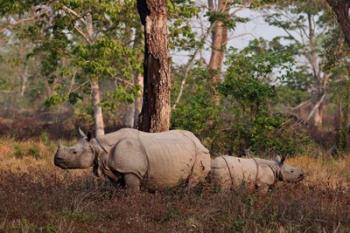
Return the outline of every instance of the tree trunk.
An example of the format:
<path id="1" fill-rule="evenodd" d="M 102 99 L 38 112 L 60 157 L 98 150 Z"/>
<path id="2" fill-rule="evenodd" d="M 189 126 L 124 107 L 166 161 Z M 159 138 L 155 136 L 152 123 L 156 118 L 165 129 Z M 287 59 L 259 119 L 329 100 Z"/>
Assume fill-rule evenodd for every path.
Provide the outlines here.
<path id="1" fill-rule="evenodd" d="M 350 96 L 350 92 L 349 88 L 348 88 L 345 94 L 340 97 L 339 99 L 341 99 L 339 102 L 340 107 L 339 111 L 340 113 L 339 124 L 337 135 L 338 133 L 338 138 L 337 143 L 338 141 L 337 147 L 339 151 L 343 152 L 347 150 L 348 132 L 348 122 L 349 112 Z M 346 86 L 350 87 L 348 82 Z"/>
<path id="2" fill-rule="evenodd" d="M 134 103 L 130 103 L 132 104 L 128 104 L 126 108 L 126 112 L 124 116 L 123 123 L 124 126 L 129 128 L 133 128 L 134 124 L 134 120 L 135 112 Z"/>
<path id="3" fill-rule="evenodd" d="M 90 77 L 90 81 L 92 96 L 92 102 L 94 111 L 95 131 L 96 137 L 103 136 L 104 134 L 104 122 L 103 117 L 102 108 L 100 104 L 101 100 L 100 99 L 100 91 L 98 79 L 97 77 L 92 77 L 91 79 Z M 94 33 L 93 22 L 91 13 L 88 13 L 86 17 L 86 30 L 88 38 L 88 43 L 93 44 L 95 40 Z"/>
<path id="4" fill-rule="evenodd" d="M 136 97 L 134 101 L 134 119 L 133 126 L 134 128 L 138 128 L 139 116 L 141 112 L 142 108 L 142 97 L 141 95 L 137 97 Z M 144 79 L 143 75 L 140 73 L 136 75 L 135 76 L 134 81 L 134 85 L 138 85 L 141 87 L 141 91 L 143 89 L 143 85 Z"/>
<path id="5" fill-rule="evenodd" d="M 335 146 L 333 146 L 334 150 L 333 148 L 334 151 L 332 151 L 333 154 L 337 153 L 338 149 L 342 147 L 341 144 L 341 123 L 343 116 L 342 118 L 342 113 L 341 108 L 342 110 L 342 104 L 341 97 L 339 96 L 337 96 L 336 101 L 336 110 L 334 115 L 333 124 L 335 135 Z"/>
<path id="6" fill-rule="evenodd" d="M 214 27 L 212 32 L 211 55 L 209 65 L 209 70 L 211 79 L 215 85 L 220 81 L 220 76 L 225 53 L 228 36 L 228 29 L 224 22 L 217 19 L 214 23 Z M 214 10 L 213 0 L 208 0 L 208 4 L 210 11 L 217 11 L 221 14 L 228 16 L 229 10 L 229 4 L 227 0 L 218 0 L 218 8 Z"/>
<path id="7" fill-rule="evenodd" d="M 27 64 L 24 64 L 25 68 L 24 66 L 24 70 L 22 74 L 21 75 L 21 89 L 20 93 L 21 97 L 23 97 L 25 93 L 27 87 L 28 75 L 28 68 Z"/>
<path id="8" fill-rule="evenodd" d="M 139 118 L 142 108 L 142 101 L 143 97 L 142 97 L 144 85 L 143 86 L 144 78 L 144 77 L 142 73 L 138 72 L 134 74 L 134 85 L 137 86 L 137 84 L 140 88 L 140 95 L 135 98 L 134 103 L 134 119 L 133 126 L 134 128 L 138 128 Z M 141 27 L 137 27 L 135 33 L 135 37 L 133 47 L 134 50 L 140 50 L 140 52 L 138 55 L 138 60 L 141 64 L 143 58 L 143 54 L 141 52 L 141 47 L 144 46 L 143 39 L 143 34 L 142 29 Z"/>
<path id="9" fill-rule="evenodd" d="M 131 48 L 136 49 L 140 43 L 142 39 L 140 38 L 141 36 L 139 32 L 141 30 L 136 29 L 134 34 L 131 27 L 127 26 L 124 33 L 125 37 L 125 44 L 126 44 Z M 125 127 L 134 128 L 135 126 L 135 118 L 136 114 L 135 112 L 136 110 L 135 105 L 136 97 L 134 101 L 134 102 L 128 105 L 126 111 L 126 113 L 124 117 L 124 125 Z M 135 87 L 137 84 L 137 74 L 134 74 L 133 77 Z"/>
<path id="10" fill-rule="evenodd" d="M 93 77 L 90 81 L 91 86 L 92 98 L 94 112 L 95 128 L 96 137 L 99 137 L 104 135 L 104 124 L 101 104 L 100 97 L 100 91 L 98 81 L 98 79 L 93 79 Z"/>
<path id="11" fill-rule="evenodd" d="M 350 19 L 349 12 L 350 4 L 349 0 L 327 0 L 328 4 L 330 5 L 334 12 L 336 16 L 337 20 L 344 35 L 346 41 L 350 48 Z"/>
<path id="12" fill-rule="evenodd" d="M 141 21 L 144 26 L 145 41 L 144 62 L 144 83 L 143 104 L 140 116 L 140 121 L 139 128 L 144 131 L 151 132 L 159 132 L 168 130 L 170 126 L 170 88 L 171 84 L 169 59 L 170 57 L 168 47 L 167 15 L 166 0 L 137 0 L 137 6 Z"/>
<path id="13" fill-rule="evenodd" d="M 316 109 L 313 119 L 314 126 L 318 127 L 322 127 L 323 123 L 323 104 L 319 104 L 321 105 Z"/>
<path id="14" fill-rule="evenodd" d="M 332 153 L 334 154 L 346 151 L 348 146 L 348 120 L 349 116 L 350 94 L 350 83 L 347 82 L 346 84 L 348 88 L 346 92 L 337 96 L 336 101 L 336 106 L 337 106 L 335 115 L 334 116 L 334 122 L 335 142 L 335 146 L 332 147 L 336 150 Z"/>
<path id="15" fill-rule="evenodd" d="M 321 97 L 322 97 L 324 93 L 324 89 L 325 75 L 322 75 L 320 68 L 319 59 L 317 51 L 317 44 L 315 34 L 314 16 L 310 15 L 312 14 L 307 14 L 309 32 L 308 33 L 310 53 L 306 55 L 310 64 L 314 78 L 317 84 L 316 88 L 317 90 L 313 92 L 314 96 L 312 97 L 314 105 L 315 104 L 316 105 L 320 98 Z M 321 103 L 315 110 L 315 112 L 313 116 L 313 123 L 315 127 L 322 127 L 323 123 L 323 103 Z"/>

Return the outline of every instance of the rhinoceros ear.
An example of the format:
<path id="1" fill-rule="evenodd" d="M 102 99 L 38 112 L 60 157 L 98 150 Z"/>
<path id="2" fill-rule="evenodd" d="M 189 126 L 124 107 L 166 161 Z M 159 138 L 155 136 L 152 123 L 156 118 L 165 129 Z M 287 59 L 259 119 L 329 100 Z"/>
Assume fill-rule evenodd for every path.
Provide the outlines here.
<path id="1" fill-rule="evenodd" d="M 92 137 L 92 135 L 91 131 L 88 131 L 87 136 L 87 141 L 90 141 Z"/>
<path id="2" fill-rule="evenodd" d="M 282 156 L 281 160 L 281 164 L 283 164 L 285 162 L 286 158 L 286 156 Z"/>
<path id="3" fill-rule="evenodd" d="M 80 127 L 79 126 L 78 130 L 81 137 L 82 138 L 88 140 L 88 136 L 82 131 Z"/>
<path id="4" fill-rule="evenodd" d="M 280 157 L 282 156 L 277 155 L 275 158 L 275 160 L 279 165 L 283 165 L 284 162 L 286 158 L 285 156 Z"/>

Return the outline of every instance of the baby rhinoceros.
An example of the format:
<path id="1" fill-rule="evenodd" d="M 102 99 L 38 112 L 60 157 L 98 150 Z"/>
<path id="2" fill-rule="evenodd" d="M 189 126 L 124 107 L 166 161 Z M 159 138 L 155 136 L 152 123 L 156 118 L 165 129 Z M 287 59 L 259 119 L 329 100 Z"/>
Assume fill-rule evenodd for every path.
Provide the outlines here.
<path id="1" fill-rule="evenodd" d="M 210 170 L 210 156 L 209 152 L 191 132 L 182 130 L 174 130 L 158 133 L 147 133 L 132 129 L 125 128 L 98 138 L 90 139 L 80 130 L 79 130 L 82 137 L 76 145 L 69 147 L 59 146 L 54 158 L 55 165 L 63 169 L 93 168 L 94 174 L 98 176 L 106 177 L 114 184 L 124 183 L 127 189 L 134 191 L 138 191 L 140 187 L 141 183 L 147 188 L 153 190 L 157 190 L 176 186 L 183 181 L 188 181 L 188 187 L 192 187 L 198 183 L 204 180 Z"/>
<path id="2" fill-rule="evenodd" d="M 285 159 L 278 156 L 273 160 L 269 160 L 256 158 L 241 158 L 224 155 L 225 156 L 220 156 L 212 160 L 211 166 L 210 177 L 211 182 L 222 190 L 236 189 L 245 184 L 251 189 L 255 188 L 264 193 L 278 181 L 297 182 L 303 180 L 304 176 L 303 170 L 289 165 L 285 163 Z"/>

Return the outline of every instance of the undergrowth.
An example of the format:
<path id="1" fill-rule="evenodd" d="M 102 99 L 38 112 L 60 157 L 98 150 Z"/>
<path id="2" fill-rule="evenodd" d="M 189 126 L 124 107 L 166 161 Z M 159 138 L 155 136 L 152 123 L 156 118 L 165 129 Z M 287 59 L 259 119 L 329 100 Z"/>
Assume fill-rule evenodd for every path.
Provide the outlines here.
<path id="1" fill-rule="evenodd" d="M 302 167 L 306 171 L 307 179 L 299 184 L 288 184 L 280 183 L 271 191 L 264 195 L 243 190 L 225 193 L 219 192 L 208 184 L 203 184 L 190 191 L 179 188 L 153 193 L 145 191 L 138 194 L 129 195 L 123 190 L 118 190 L 112 187 L 109 182 L 94 177 L 90 170 L 78 171 L 64 171 L 54 166 L 51 161 L 56 147 L 40 141 L 16 142 L 10 139 L 2 139 L 0 145 L 0 232 L 48 232 L 66 233 L 73 232 L 277 232 L 350 232 L 350 197 L 349 193 L 350 173 L 350 155 L 341 159 L 319 158 L 304 156 L 297 156 L 288 160 L 292 164 Z M 23 152 L 23 156 L 15 156 L 16 150 L 15 144 Z M 30 148 L 37 148 L 34 153 Z"/>

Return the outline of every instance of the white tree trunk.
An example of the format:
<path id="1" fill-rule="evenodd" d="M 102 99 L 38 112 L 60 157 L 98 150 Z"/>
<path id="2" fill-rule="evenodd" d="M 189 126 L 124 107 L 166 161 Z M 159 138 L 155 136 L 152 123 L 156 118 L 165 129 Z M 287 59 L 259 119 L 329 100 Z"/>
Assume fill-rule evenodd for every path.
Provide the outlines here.
<path id="1" fill-rule="evenodd" d="M 132 103 L 127 106 L 127 108 L 126 113 L 124 117 L 124 126 L 129 128 L 133 128 L 134 126 L 134 122 L 135 112 L 134 103 Z"/>
<path id="2" fill-rule="evenodd" d="M 100 91 L 98 81 L 97 79 L 92 79 L 90 80 L 91 86 L 92 98 L 94 113 L 95 125 L 95 129 L 96 137 L 99 137 L 104 135 L 104 124 L 102 110 L 100 96 Z"/>
<path id="3" fill-rule="evenodd" d="M 21 76 L 21 88 L 20 95 L 23 97 L 27 87 L 28 75 L 28 69 L 26 64 L 24 70 L 24 71 L 22 75 Z"/>
<path id="4" fill-rule="evenodd" d="M 138 127 L 139 117 L 140 112 L 141 114 L 142 106 L 142 102 L 143 98 L 142 97 L 143 83 L 143 79 L 144 79 L 143 75 L 139 73 L 135 78 L 134 80 L 134 84 L 140 86 L 141 92 L 139 96 L 135 98 L 134 105 L 134 118 L 133 127 L 136 128 Z"/>
<path id="5" fill-rule="evenodd" d="M 314 121 L 314 125 L 317 127 L 322 127 L 323 123 L 323 106 L 321 105 L 316 109 L 313 120 Z"/>
<path id="6" fill-rule="evenodd" d="M 96 137 L 99 137 L 104 135 L 104 124 L 101 103 L 100 91 L 98 79 L 99 78 L 95 77 L 90 79 L 91 88 L 92 96 L 92 100 L 94 112 L 95 127 L 95 131 Z M 86 17 L 86 27 L 87 33 L 88 43 L 92 44 L 95 40 L 93 24 L 92 16 L 90 12 Z"/>

